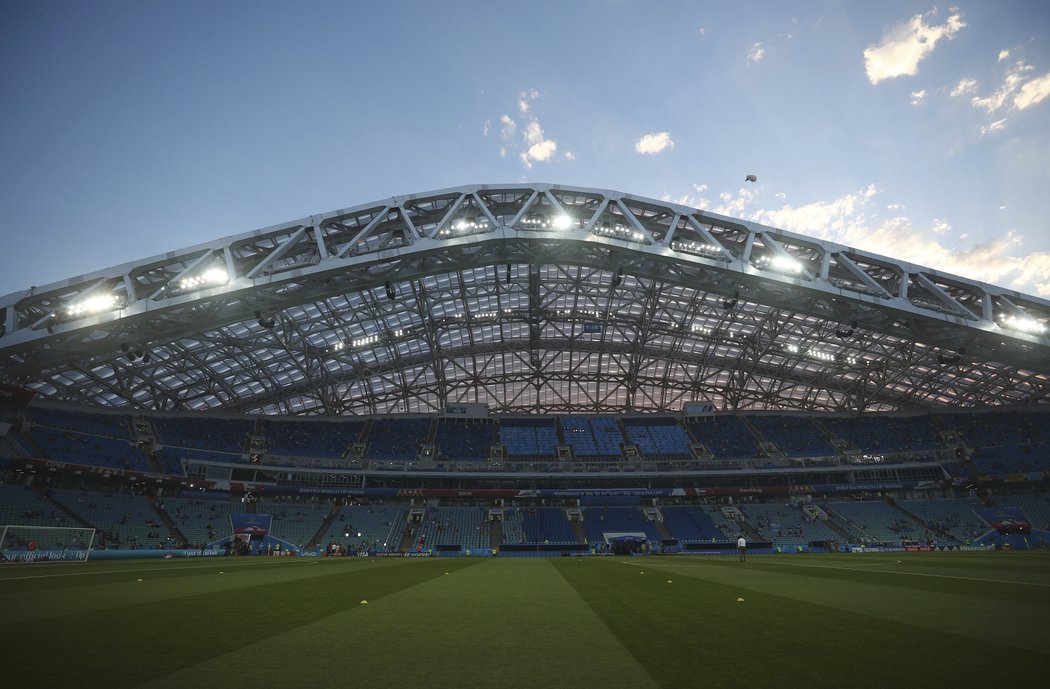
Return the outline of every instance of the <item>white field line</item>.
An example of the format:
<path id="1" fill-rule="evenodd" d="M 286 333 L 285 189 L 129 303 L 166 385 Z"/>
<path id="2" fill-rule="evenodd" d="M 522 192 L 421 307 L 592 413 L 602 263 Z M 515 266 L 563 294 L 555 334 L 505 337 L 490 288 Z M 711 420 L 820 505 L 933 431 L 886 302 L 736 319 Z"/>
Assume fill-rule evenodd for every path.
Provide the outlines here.
<path id="1" fill-rule="evenodd" d="M 233 564 L 229 563 L 223 564 L 219 563 L 206 565 L 201 565 L 162 567 L 156 566 L 147 568 L 108 570 L 85 572 L 45 574 L 7 577 L 0 576 L 0 582 L 19 580 L 63 577 L 86 576 L 117 573 L 162 572 L 177 570 L 202 569 L 209 568 L 218 570 L 222 567 L 233 569 L 241 567 L 266 565 L 271 564 L 292 564 L 292 562 L 282 562 L 268 557 L 265 562 L 253 562 Z M 302 564 L 319 564 L 315 559 Z"/>
<path id="2" fill-rule="evenodd" d="M 858 571 L 868 573 L 952 579 L 981 582 L 1050 588 L 1050 583 L 1028 582 L 950 575 L 899 571 L 878 570 L 859 567 L 805 564 L 801 563 L 778 562 L 773 560 L 763 559 L 761 564 L 772 564 L 788 566 Z M 703 563 L 681 564 L 652 563 L 647 566 L 678 568 L 687 568 L 699 566 L 713 566 Z M 638 563 L 628 562 L 621 563 L 638 566 Z M 894 560 L 895 564 L 902 564 L 902 561 Z"/>

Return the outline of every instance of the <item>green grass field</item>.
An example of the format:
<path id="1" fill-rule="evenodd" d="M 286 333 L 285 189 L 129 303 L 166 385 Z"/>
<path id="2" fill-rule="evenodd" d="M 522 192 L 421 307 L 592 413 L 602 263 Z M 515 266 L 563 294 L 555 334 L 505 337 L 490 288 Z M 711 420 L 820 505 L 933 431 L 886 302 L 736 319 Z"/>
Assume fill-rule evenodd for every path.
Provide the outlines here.
<path id="1" fill-rule="evenodd" d="M 1050 554 L 990 552 L 752 557 L 746 564 L 729 557 L 498 559 L 290 559 L 262 558 L 7 565 L 0 567 L 3 687 L 339 687 L 633 687 L 953 687 L 1036 687 L 1050 682 Z"/>

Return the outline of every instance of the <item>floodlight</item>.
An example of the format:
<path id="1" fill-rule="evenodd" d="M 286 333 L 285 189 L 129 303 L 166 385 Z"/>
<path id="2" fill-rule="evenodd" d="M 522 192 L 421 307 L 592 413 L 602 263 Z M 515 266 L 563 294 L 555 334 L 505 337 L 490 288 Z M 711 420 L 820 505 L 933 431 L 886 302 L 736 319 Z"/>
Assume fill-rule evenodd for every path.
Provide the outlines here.
<path id="1" fill-rule="evenodd" d="M 562 213 L 556 215 L 553 220 L 553 224 L 554 228 L 561 231 L 568 230 L 573 224 L 572 218 L 566 214 Z"/>
<path id="2" fill-rule="evenodd" d="M 203 273 L 200 277 L 208 284 L 217 285 L 226 283 L 230 280 L 227 272 L 224 268 L 218 267 L 213 267 Z"/>
<path id="3" fill-rule="evenodd" d="M 229 277 L 228 273 L 224 267 L 216 265 L 196 275 L 179 279 L 179 287 L 185 291 L 189 291 L 198 289 L 209 286 L 213 286 L 225 284 L 229 282 Z"/>
<path id="4" fill-rule="evenodd" d="M 770 266 L 775 269 L 783 272 L 794 273 L 798 273 L 802 271 L 802 264 L 795 259 L 787 256 L 777 255 L 770 260 Z"/>
<path id="5" fill-rule="evenodd" d="M 68 316 L 77 316 L 96 313 L 112 309 L 116 304 L 117 300 L 115 296 L 111 294 L 99 294 L 74 303 L 70 305 L 65 309 Z"/>
<path id="6" fill-rule="evenodd" d="M 1043 322 L 1026 315 L 1008 315 L 1001 319 L 1001 325 L 1020 332 L 1040 335 L 1046 333 L 1047 327 Z"/>

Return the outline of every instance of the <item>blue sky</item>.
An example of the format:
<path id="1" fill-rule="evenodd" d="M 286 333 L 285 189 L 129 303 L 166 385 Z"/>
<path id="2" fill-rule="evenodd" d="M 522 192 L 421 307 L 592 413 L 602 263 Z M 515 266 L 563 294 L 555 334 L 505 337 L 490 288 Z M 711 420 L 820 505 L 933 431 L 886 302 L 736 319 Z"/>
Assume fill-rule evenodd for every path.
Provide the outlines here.
<path id="1" fill-rule="evenodd" d="M 535 2 L 49 2 L 0 4 L 0 233 L 0 295 L 259 227 L 392 196 L 466 184 L 535 181 L 606 188 L 671 200 L 816 236 L 1050 298 L 1050 2 L 762 2 L 732 3 L 617 1 Z"/>

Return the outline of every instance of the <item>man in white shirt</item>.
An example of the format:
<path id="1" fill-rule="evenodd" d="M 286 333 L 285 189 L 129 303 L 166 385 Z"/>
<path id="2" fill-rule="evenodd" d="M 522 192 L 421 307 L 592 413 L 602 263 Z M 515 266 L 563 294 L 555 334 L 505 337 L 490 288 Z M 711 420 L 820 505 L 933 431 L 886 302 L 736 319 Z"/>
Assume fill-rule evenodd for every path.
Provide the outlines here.
<path id="1" fill-rule="evenodd" d="M 737 547 L 740 561 L 746 561 L 746 554 L 747 546 L 745 538 L 741 535 L 737 541 Z"/>

